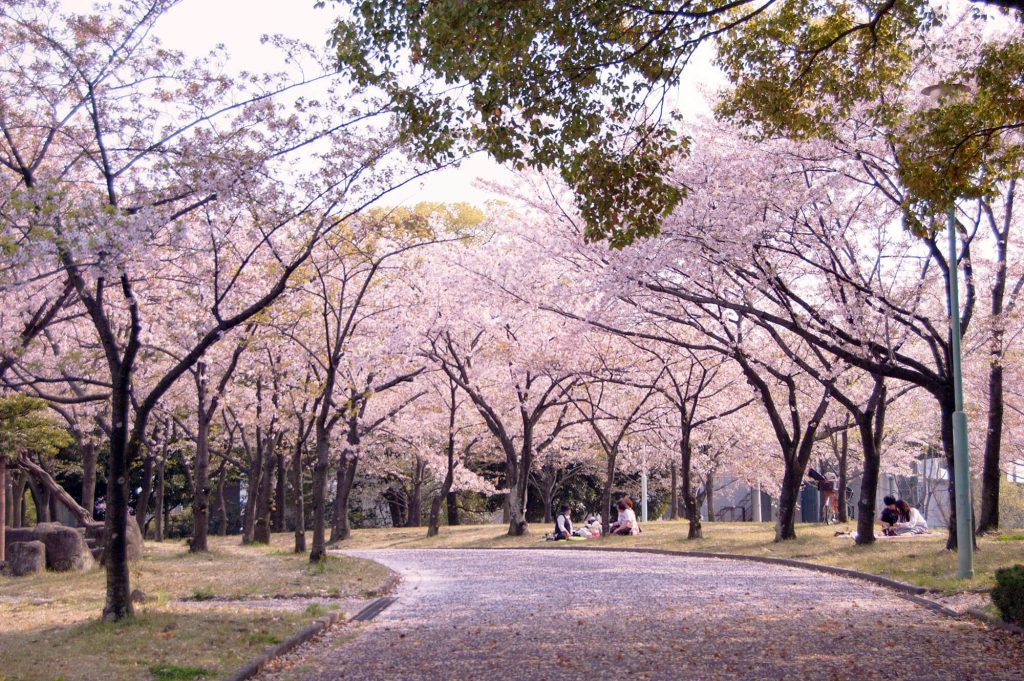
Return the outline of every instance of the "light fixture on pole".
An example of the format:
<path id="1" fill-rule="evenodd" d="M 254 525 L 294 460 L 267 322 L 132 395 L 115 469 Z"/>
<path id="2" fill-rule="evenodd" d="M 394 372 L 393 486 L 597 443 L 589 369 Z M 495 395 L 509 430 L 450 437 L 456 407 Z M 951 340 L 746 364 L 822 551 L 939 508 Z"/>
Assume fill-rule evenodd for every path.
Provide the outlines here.
<path id="1" fill-rule="evenodd" d="M 948 296 L 951 336 L 951 366 L 953 382 L 954 406 L 952 421 L 954 456 L 954 483 L 958 564 L 958 575 L 962 580 L 974 577 L 973 536 L 973 513 L 971 497 L 967 427 L 966 415 L 963 409 L 963 396 L 961 362 L 961 336 L 958 285 L 959 271 L 957 258 L 955 205 L 951 202 L 946 211 L 949 249 L 948 280 Z M 960 99 L 969 92 L 969 88 L 961 84 L 939 84 L 924 88 L 921 94 L 937 103 L 944 99 Z"/>

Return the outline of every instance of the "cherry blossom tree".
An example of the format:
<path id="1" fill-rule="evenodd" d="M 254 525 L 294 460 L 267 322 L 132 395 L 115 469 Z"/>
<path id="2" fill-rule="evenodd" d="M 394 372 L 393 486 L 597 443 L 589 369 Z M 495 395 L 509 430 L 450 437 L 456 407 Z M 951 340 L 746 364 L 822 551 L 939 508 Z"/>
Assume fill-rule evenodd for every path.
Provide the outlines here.
<path id="1" fill-rule="evenodd" d="M 151 413 L 167 390 L 229 332 L 245 323 L 273 303 L 325 233 L 410 175 L 382 172 L 389 162 L 391 136 L 386 127 L 368 122 L 376 109 L 350 97 L 329 71 L 319 70 L 316 97 L 304 95 L 295 79 L 263 74 L 238 77 L 224 74 L 214 57 L 191 61 L 158 45 L 151 29 L 173 2 L 154 0 L 129 5 L 118 15 L 75 15 L 52 3 L 9 2 L 0 16 L 2 43 L 8 47 L 1 76 L 5 94 L 0 153 L 7 193 L 3 227 L 6 241 L 71 283 L 75 300 L 87 316 L 105 356 L 111 388 L 106 618 L 117 619 L 132 615 L 125 538 L 128 504 L 128 466 L 139 457 Z M 197 262 L 207 286 L 203 305 L 177 318 L 207 315 L 205 328 L 168 368 L 140 386 L 136 374 L 145 338 L 156 318 L 168 318 L 165 300 L 157 316 L 147 295 L 151 272 L 167 266 L 169 256 L 195 257 L 196 231 L 206 240 Z M 324 108 L 341 115 L 324 117 Z"/>
<path id="2" fill-rule="evenodd" d="M 509 292 L 531 281 L 542 287 L 545 279 L 534 268 L 530 258 L 517 258 L 513 244 L 503 232 L 484 241 L 485 234 L 471 248 L 452 248 L 444 283 L 433 290 L 450 295 L 436 300 L 430 308 L 434 316 L 421 351 L 468 397 L 504 455 L 504 474 L 508 487 L 509 535 L 527 534 L 526 507 L 530 473 L 536 453 L 548 447 L 574 422 L 567 407 L 572 389 L 581 381 L 571 362 L 576 325 L 539 311 L 537 307 L 513 296 Z"/>

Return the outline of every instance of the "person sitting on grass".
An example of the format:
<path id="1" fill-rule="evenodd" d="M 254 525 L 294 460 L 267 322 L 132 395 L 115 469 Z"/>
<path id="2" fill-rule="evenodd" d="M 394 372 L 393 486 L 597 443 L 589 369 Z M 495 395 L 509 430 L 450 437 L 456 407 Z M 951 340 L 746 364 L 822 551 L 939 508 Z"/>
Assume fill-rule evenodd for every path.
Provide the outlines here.
<path id="1" fill-rule="evenodd" d="M 616 522 L 611 523 L 610 528 L 610 534 L 621 535 L 632 535 L 639 534 L 640 530 L 635 513 L 632 509 L 631 500 L 627 497 L 617 501 L 615 506 L 618 512 L 618 517 Z"/>
<path id="2" fill-rule="evenodd" d="M 899 513 L 897 509 L 897 498 L 890 496 L 885 496 L 883 500 L 883 507 L 879 519 L 884 535 L 891 536 L 894 534 L 893 525 L 899 521 Z"/>
<path id="3" fill-rule="evenodd" d="M 896 505 L 899 515 L 899 520 L 893 525 L 892 530 L 895 535 L 922 534 L 927 534 L 929 530 L 927 522 L 918 509 L 911 507 L 905 500 L 897 500 Z"/>
<path id="4" fill-rule="evenodd" d="M 587 538 L 601 537 L 601 522 L 600 515 L 588 517 L 585 523 L 578 531 L 578 535 Z"/>
<path id="5" fill-rule="evenodd" d="M 560 508 L 560 513 L 557 517 L 555 523 L 555 531 L 553 537 L 556 540 L 568 539 L 573 534 L 570 507 L 568 504 L 563 504 Z"/>

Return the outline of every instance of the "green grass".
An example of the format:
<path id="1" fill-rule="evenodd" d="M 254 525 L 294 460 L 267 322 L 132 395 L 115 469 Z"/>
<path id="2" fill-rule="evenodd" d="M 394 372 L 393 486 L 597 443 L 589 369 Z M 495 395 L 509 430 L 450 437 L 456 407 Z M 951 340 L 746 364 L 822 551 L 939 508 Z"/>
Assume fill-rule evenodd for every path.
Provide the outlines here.
<path id="1" fill-rule="evenodd" d="M 247 605 L 246 599 L 273 597 L 318 597 L 368 598 L 387 581 L 388 570 L 372 562 L 331 555 L 320 567 L 310 565 L 307 554 L 295 554 L 290 551 L 292 534 L 274 535 L 271 546 L 240 546 L 238 537 L 212 538 L 210 553 L 191 555 L 180 542 L 146 543 L 144 559 L 131 565 L 131 586 L 146 593 L 147 601 L 136 606 L 136 617 L 115 624 L 100 621 L 105 595 L 104 572 L 98 568 L 84 573 L 49 573 L 21 578 L 0 577 L 0 681 L 96 681 L 149 681 L 167 679 L 219 679 L 250 660 L 268 646 L 279 643 L 322 614 L 317 609 L 258 609 Z"/>
<path id="2" fill-rule="evenodd" d="M 209 671 L 203 668 L 171 665 L 157 665 L 150 668 L 150 672 L 154 681 L 188 681 L 207 677 Z"/>
<path id="3" fill-rule="evenodd" d="M 216 596 L 210 587 L 206 586 L 202 586 L 198 587 L 195 587 L 192 592 L 192 598 L 197 601 L 202 601 L 213 600 Z"/>

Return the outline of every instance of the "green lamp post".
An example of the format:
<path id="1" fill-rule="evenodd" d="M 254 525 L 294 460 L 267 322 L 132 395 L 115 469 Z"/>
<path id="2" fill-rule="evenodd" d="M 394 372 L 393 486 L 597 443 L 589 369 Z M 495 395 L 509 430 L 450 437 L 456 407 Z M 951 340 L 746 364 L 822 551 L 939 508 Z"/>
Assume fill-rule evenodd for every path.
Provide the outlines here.
<path id="1" fill-rule="evenodd" d="M 952 417 L 954 456 L 953 485 L 954 483 L 958 563 L 958 575 L 962 580 L 974 577 L 973 512 L 971 494 L 966 413 L 964 413 L 961 362 L 961 339 L 957 256 L 955 206 L 951 204 L 947 209 L 947 218 L 949 253 L 948 294 L 951 334 L 951 357 L 954 399 L 954 410 Z M 968 95 L 969 89 L 966 85 L 946 83 L 930 86 L 922 90 L 921 94 L 937 103 L 942 99 L 959 99 Z"/>
<path id="2" fill-rule="evenodd" d="M 973 515 L 969 468 L 967 421 L 964 410 L 961 365 L 961 338 L 959 304 L 957 254 L 955 228 L 955 210 L 952 206 L 947 209 L 949 244 L 949 284 L 948 289 L 951 332 L 951 351 L 954 398 L 954 410 L 952 417 L 954 456 L 954 476 L 958 565 L 958 575 L 962 580 L 974 577 L 973 536 Z"/>

